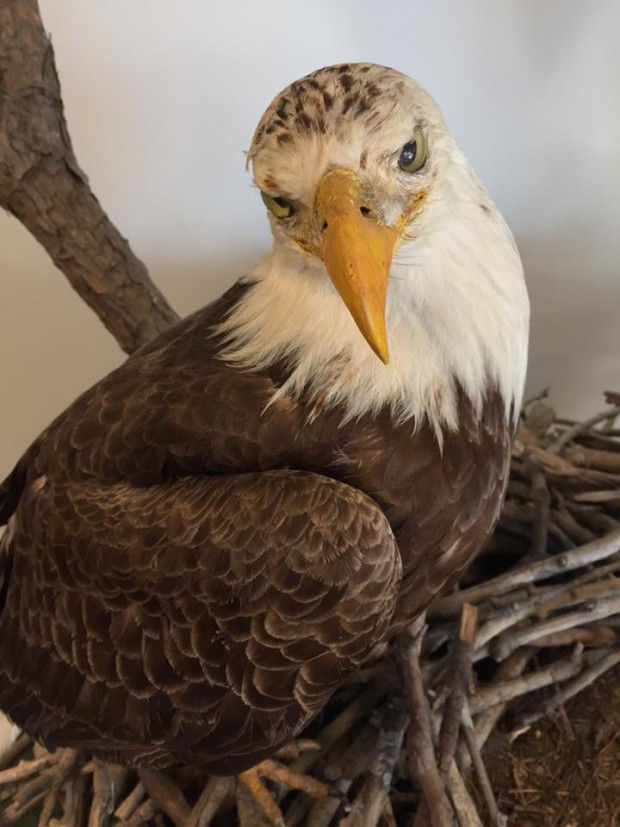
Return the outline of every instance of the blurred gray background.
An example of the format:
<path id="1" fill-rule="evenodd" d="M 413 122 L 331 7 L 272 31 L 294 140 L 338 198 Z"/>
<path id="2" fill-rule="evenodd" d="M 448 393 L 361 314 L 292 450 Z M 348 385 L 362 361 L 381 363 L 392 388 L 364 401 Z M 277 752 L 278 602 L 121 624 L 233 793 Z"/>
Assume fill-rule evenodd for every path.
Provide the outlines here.
<path id="1" fill-rule="evenodd" d="M 77 4 L 74 0 L 41 0 L 42 15 L 54 42 L 69 126 L 78 159 L 90 178 L 95 193 L 177 310 L 184 314 L 208 302 L 252 265 L 270 243 L 264 208 L 245 171 L 243 158 L 257 120 L 274 95 L 292 80 L 325 64 L 363 60 L 391 65 L 419 79 L 439 101 L 450 126 L 513 229 L 524 261 L 533 307 L 529 392 L 551 384 L 558 409 L 580 417 L 601 407 L 601 390 L 620 387 L 620 5 L 616 0 L 585 3 L 574 0 L 441 0 L 432 4 L 418 0 L 315 0 L 311 3 L 244 0 L 217 4 L 196 0 L 110 0 Z M 0 214 L 0 350 L 1 356 L 0 477 L 5 475 L 32 438 L 80 392 L 123 360 L 119 348 L 19 223 Z"/>

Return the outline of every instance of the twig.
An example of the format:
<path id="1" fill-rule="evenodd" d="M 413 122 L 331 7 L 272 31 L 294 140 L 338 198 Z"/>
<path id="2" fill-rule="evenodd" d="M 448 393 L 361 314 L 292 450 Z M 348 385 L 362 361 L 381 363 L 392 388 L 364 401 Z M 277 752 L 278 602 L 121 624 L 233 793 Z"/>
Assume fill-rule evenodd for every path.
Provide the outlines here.
<path id="1" fill-rule="evenodd" d="M 143 767 L 140 771 L 140 778 L 150 797 L 155 803 L 173 822 L 178 827 L 186 827 L 191 811 L 183 794 L 177 786 L 163 773 Z"/>
<path id="2" fill-rule="evenodd" d="M 498 704 L 506 703 L 512 699 L 557 682 L 569 679 L 581 671 L 583 660 L 582 656 L 583 646 L 577 645 L 570 657 L 556 661 L 546 667 L 534 672 L 496 683 L 479 689 L 470 699 L 470 710 L 474 715 Z"/>
<path id="3" fill-rule="evenodd" d="M 614 644 L 620 636 L 618 632 L 608 626 L 595 626 L 591 628 L 576 627 L 543 636 L 536 638 L 535 645 L 540 648 L 556 648 L 580 643 L 588 647 L 608 647 Z"/>
<path id="4" fill-rule="evenodd" d="M 615 406 L 605 411 L 598 414 L 582 422 L 577 423 L 560 434 L 554 442 L 550 445 L 548 450 L 555 453 L 559 453 L 567 444 L 584 431 L 597 424 L 615 419 L 620 413 L 620 406 Z"/>
<path id="5" fill-rule="evenodd" d="M 146 789 L 140 780 L 123 801 L 119 804 L 114 813 L 115 817 L 121 821 L 126 821 L 134 812 L 146 794 Z"/>
<path id="6" fill-rule="evenodd" d="M 548 398 L 550 393 L 551 387 L 545 387 L 540 391 L 523 401 L 523 406 L 522 404 L 523 411 L 527 411 L 527 410 L 533 403 L 539 402 Z"/>
<path id="7" fill-rule="evenodd" d="M 358 795 L 352 805 L 350 815 L 342 820 L 339 827 L 375 827 L 381 817 L 389 791 L 395 766 L 399 756 L 408 719 L 403 703 L 400 699 L 395 698 L 387 702 L 384 710 L 376 753 L 370 766 L 368 775 Z"/>
<path id="8" fill-rule="evenodd" d="M 87 782 L 85 777 L 80 775 L 69 780 L 65 787 L 64 809 L 63 822 L 69 827 L 78 827 L 84 824 L 86 816 L 87 808 L 86 796 L 87 794 Z"/>
<path id="9" fill-rule="evenodd" d="M 503 660 L 513 651 L 522 646 L 535 643 L 538 638 L 566 630 L 582 624 L 605 618 L 620 612 L 620 596 L 616 595 L 599 599 L 586 609 L 563 614 L 551 619 L 508 634 L 500 637 L 493 642 L 490 648 L 492 655 L 498 660 Z"/>
<path id="10" fill-rule="evenodd" d="M 499 810 L 492 788 L 489 777 L 480 752 L 472 718 L 467 701 L 463 709 L 462 730 L 472 762 L 491 820 L 493 827 L 507 827 L 507 818 Z"/>
<path id="11" fill-rule="evenodd" d="M 584 544 L 596 540 L 597 534 L 582 524 L 578 523 L 567 507 L 565 499 L 556 489 L 555 495 L 558 502 L 558 507 L 554 512 L 554 519 L 563 530 L 574 540 L 576 544 Z"/>
<path id="12" fill-rule="evenodd" d="M 16 783 L 36 774 L 54 764 L 59 762 L 60 756 L 54 753 L 47 753 L 39 758 L 28 761 L 22 761 L 17 766 L 9 768 L 0 772 L 0 787 Z"/>
<path id="13" fill-rule="evenodd" d="M 455 760 L 453 760 L 450 765 L 445 782 L 449 798 L 457 817 L 459 827 L 483 827 L 477 808 L 468 790 Z M 439 730 L 439 723 L 436 716 L 431 716 L 431 722 L 433 738 L 438 740 Z M 414 827 L 418 827 L 418 812 L 414 821 Z"/>
<path id="14" fill-rule="evenodd" d="M 106 817 L 112 809 L 111 802 L 112 794 L 110 781 L 106 766 L 101 766 L 93 772 L 93 792 L 88 823 L 88 827 L 103 827 L 104 822 Z"/>
<path id="15" fill-rule="evenodd" d="M 236 795 L 237 811 L 240 827 L 275 827 L 286 827 L 281 817 L 275 822 L 267 818 L 250 792 L 242 783 L 238 783 L 236 789 Z M 266 789 L 264 794 L 269 795 Z"/>
<path id="16" fill-rule="evenodd" d="M 479 629 L 474 646 L 476 651 L 475 660 L 488 654 L 487 644 L 503 632 L 533 615 L 544 616 L 561 608 L 588 602 L 590 608 L 593 600 L 617 595 L 620 591 L 620 579 L 605 579 L 605 574 L 620 567 L 620 560 L 608 566 L 602 566 L 572 581 L 570 588 L 563 584 L 537 589 L 526 599 L 520 594 L 515 594 L 512 598 L 512 604 L 489 614 L 485 624 Z"/>
<path id="17" fill-rule="evenodd" d="M 372 685 L 356 698 L 327 726 L 321 732 L 316 739 L 320 747 L 319 751 L 303 753 L 290 767 L 296 771 L 306 773 L 315 765 L 321 756 L 326 752 L 341 738 L 353 728 L 355 724 L 370 712 L 388 692 L 389 686 L 383 683 L 379 685 Z"/>
<path id="18" fill-rule="evenodd" d="M 614 473 L 620 473 L 620 453 L 614 453 L 608 450 L 604 450 L 589 448 L 578 444 L 566 449 L 564 454 L 568 460 L 578 467 L 590 468 L 602 471 Z"/>
<path id="19" fill-rule="evenodd" d="M 420 785 L 427 805 L 432 827 L 452 827 L 454 823 L 454 814 L 436 762 L 431 728 L 430 717 L 422 680 L 422 674 L 419 661 L 424 630 L 422 629 L 414 638 L 402 636 L 401 647 L 405 687 L 411 719 L 408 734 L 408 752 L 409 770 L 413 781 Z"/>
<path id="20" fill-rule="evenodd" d="M 2 813 L 0 824 L 13 824 L 17 822 L 34 807 L 45 798 L 53 783 L 53 778 L 49 770 L 47 770 L 36 775 L 20 787 L 17 793 L 13 798 L 10 804 Z"/>
<path id="21" fill-rule="evenodd" d="M 52 816 L 58 800 L 60 791 L 72 773 L 76 772 L 80 759 L 80 755 L 74 750 L 67 749 L 62 752 L 59 760 L 54 767 L 54 774 L 50 789 L 43 801 L 42 810 L 39 817 L 39 827 L 47 827 Z"/>
<path id="22" fill-rule="evenodd" d="M 208 827 L 212 820 L 226 800 L 234 796 L 234 782 L 232 778 L 226 777 L 211 777 L 205 786 L 199 798 L 193 808 L 189 817 L 187 827 Z"/>
<path id="23" fill-rule="evenodd" d="M 476 634 L 478 613 L 477 608 L 469 603 L 463 605 L 459 629 L 452 650 L 449 675 L 450 687 L 444 706 L 444 712 L 439 737 L 439 770 L 445 776 L 456 752 L 462 715 L 471 686 L 472 678 L 472 663 L 473 643 Z"/>
<path id="24" fill-rule="evenodd" d="M 127 778 L 128 770 L 121 766 L 114 764 L 103 764 L 97 760 L 93 775 L 93 789 L 91 807 L 89 818 L 89 827 L 98 827 L 107 823 L 107 817 L 114 809 L 116 801 Z"/>
<path id="25" fill-rule="evenodd" d="M 530 584 L 563 573 L 569 572 L 604 559 L 620 551 L 620 529 L 597 540 L 572 550 L 523 566 L 518 567 L 504 574 L 480 584 L 436 600 L 429 608 L 428 614 L 432 617 L 439 616 L 450 616 L 458 613 L 465 602 L 477 604 L 498 594 L 503 594 L 525 584 Z"/>
<path id="26" fill-rule="evenodd" d="M 496 704 L 479 714 L 475 723 L 475 729 L 476 741 L 481 751 L 495 726 L 504 713 L 507 707 L 507 702 Z M 495 682 L 500 683 L 506 680 L 519 677 L 524 671 L 533 653 L 533 648 L 526 647 L 515 652 L 507 659 L 499 665 L 495 677 Z M 461 743 L 458 752 L 458 766 L 466 773 L 470 766 L 471 756 Z"/>
<path id="27" fill-rule="evenodd" d="M 337 794 L 314 802 L 305 821 L 290 822 L 304 825 L 302 827 L 328 827 L 342 804 L 342 800 L 355 780 L 368 769 L 377 746 L 379 737 L 379 727 L 377 721 L 371 719 L 366 726 L 362 728 L 348 748 L 336 758 L 329 761 L 325 769 L 325 776 L 332 784 L 334 790 Z M 289 822 L 288 816 L 286 822 L 287 826 Z"/>
<path id="28" fill-rule="evenodd" d="M 514 731 L 522 731 L 551 710 L 569 700 L 589 686 L 602 675 L 620 663 L 620 650 L 615 650 L 599 660 L 593 665 L 584 670 L 575 680 L 569 682 L 556 692 L 552 698 L 547 701 L 539 708 L 521 716 L 518 723 L 514 726 Z"/>
<path id="29" fill-rule="evenodd" d="M 8 767 L 12 767 L 18 757 L 32 745 L 32 738 L 25 733 L 21 733 L 11 746 L 6 749 L 0 760 L 0 772 Z"/>
<path id="30" fill-rule="evenodd" d="M 153 800 L 149 798 L 136 809 L 132 815 L 123 825 L 123 827 L 143 827 L 144 824 L 150 825 L 153 818 L 157 810 L 157 806 Z"/>
<path id="31" fill-rule="evenodd" d="M 547 551 L 547 544 L 550 522 L 550 511 L 551 499 L 545 476 L 538 464 L 526 456 L 525 461 L 530 473 L 531 481 L 531 494 L 535 510 L 532 536 L 532 554 L 534 558 L 543 557 Z"/>
<path id="32" fill-rule="evenodd" d="M 381 815 L 383 827 L 398 827 L 396 819 L 392 805 L 388 797 L 384 802 L 384 806 Z"/>

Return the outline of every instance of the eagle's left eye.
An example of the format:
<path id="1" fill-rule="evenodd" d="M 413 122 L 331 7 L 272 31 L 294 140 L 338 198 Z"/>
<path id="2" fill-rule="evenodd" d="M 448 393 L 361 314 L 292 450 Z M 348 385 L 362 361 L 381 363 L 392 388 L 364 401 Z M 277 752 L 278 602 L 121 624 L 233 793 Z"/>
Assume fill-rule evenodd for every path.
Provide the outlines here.
<path id="1" fill-rule="evenodd" d="M 399 158 L 398 165 L 404 171 L 411 173 L 418 171 L 423 165 L 426 159 L 427 152 L 425 135 L 421 127 L 417 127 L 414 131 L 413 139 L 402 148 Z"/>
<path id="2" fill-rule="evenodd" d="M 263 201 L 272 214 L 278 218 L 287 218 L 293 213 L 293 207 L 291 203 L 285 199 L 281 197 L 272 196 L 262 191 L 261 192 L 261 196 Z"/>

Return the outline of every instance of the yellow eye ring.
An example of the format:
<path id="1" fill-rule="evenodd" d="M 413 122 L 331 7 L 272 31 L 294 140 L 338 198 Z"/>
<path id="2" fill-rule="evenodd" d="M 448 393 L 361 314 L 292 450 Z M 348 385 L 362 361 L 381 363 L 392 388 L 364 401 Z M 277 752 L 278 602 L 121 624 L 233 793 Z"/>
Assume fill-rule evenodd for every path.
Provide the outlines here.
<path id="1" fill-rule="evenodd" d="M 402 148 L 399 158 L 398 164 L 401 170 L 409 173 L 413 173 L 417 171 L 422 167 L 426 160 L 427 152 L 426 139 L 423 131 L 421 127 L 417 127 L 414 131 L 413 139 Z"/>
<path id="2" fill-rule="evenodd" d="M 281 219 L 289 217 L 293 211 L 292 205 L 285 198 L 273 196 L 261 191 L 262 200 L 273 215 Z"/>

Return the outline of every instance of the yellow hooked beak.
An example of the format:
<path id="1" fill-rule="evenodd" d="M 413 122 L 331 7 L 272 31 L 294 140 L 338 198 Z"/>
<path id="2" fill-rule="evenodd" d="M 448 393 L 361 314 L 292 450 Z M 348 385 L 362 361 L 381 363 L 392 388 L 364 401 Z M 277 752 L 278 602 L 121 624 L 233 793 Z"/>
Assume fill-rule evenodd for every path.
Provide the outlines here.
<path id="1" fill-rule="evenodd" d="M 385 305 L 390 266 L 399 235 L 399 228 L 378 224 L 375 219 L 364 215 L 359 182 L 353 172 L 345 169 L 335 169 L 326 173 L 319 183 L 316 195 L 316 208 L 326 224 L 322 256 L 327 272 L 365 339 L 380 359 L 387 365 L 389 358 L 385 319 Z"/>

